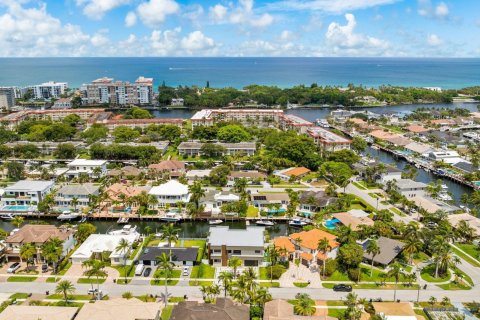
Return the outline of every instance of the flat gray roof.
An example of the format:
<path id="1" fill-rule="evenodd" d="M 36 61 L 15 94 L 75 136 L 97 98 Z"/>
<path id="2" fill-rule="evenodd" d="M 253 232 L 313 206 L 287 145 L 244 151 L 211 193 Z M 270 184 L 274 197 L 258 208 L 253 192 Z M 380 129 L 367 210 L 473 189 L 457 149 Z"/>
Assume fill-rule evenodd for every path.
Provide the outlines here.
<path id="1" fill-rule="evenodd" d="M 262 247 L 264 246 L 264 232 L 265 228 L 253 226 L 254 227 L 247 227 L 247 229 L 231 229 L 227 226 L 218 226 L 216 227 L 210 227 L 210 233 L 208 239 L 208 243 L 213 246 L 220 246 L 224 245 L 229 246 Z"/>

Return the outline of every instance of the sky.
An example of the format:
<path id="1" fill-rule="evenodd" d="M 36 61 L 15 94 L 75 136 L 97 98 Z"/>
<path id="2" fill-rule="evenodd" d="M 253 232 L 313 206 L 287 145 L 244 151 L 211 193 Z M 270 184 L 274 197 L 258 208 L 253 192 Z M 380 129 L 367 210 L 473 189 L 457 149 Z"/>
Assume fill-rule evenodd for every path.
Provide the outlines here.
<path id="1" fill-rule="evenodd" d="M 34 0 L 0 0 L 0 57 L 17 57 L 148 56 L 184 57 L 195 56 L 236 56 L 366 57 L 480 57 L 480 0 L 257 0 Z"/>

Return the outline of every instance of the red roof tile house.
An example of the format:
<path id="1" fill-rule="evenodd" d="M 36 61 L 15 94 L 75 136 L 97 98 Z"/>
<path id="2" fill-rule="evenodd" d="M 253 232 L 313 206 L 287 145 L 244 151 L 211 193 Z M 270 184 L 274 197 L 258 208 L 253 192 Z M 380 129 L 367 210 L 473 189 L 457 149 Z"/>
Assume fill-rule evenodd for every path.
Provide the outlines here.
<path id="1" fill-rule="evenodd" d="M 154 170 L 158 172 L 169 172 L 171 177 L 177 177 L 182 175 L 186 171 L 184 162 L 175 160 L 166 160 L 159 163 L 149 165 L 148 169 Z"/>

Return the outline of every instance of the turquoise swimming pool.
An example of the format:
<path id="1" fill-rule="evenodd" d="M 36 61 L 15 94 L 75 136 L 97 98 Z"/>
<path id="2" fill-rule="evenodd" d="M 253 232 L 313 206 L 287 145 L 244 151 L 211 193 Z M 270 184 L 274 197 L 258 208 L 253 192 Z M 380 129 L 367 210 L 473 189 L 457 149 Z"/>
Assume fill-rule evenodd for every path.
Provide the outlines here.
<path id="1" fill-rule="evenodd" d="M 0 209 L 3 211 L 29 211 L 31 207 L 27 205 L 6 205 L 8 206 L 4 206 Z"/>
<path id="2" fill-rule="evenodd" d="M 336 229 L 337 225 L 337 224 L 341 221 L 335 218 L 327 220 L 325 222 L 325 227 L 328 229 L 332 230 Z"/>

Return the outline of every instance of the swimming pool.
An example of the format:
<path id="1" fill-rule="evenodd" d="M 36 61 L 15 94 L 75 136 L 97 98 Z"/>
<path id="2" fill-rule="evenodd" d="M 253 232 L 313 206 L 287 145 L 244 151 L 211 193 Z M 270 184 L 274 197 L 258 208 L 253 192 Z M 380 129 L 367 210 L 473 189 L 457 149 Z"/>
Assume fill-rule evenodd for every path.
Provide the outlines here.
<path id="1" fill-rule="evenodd" d="M 336 225 L 341 221 L 335 218 L 332 219 L 326 220 L 325 222 L 325 226 L 326 228 L 331 230 L 336 229 Z"/>
<path id="2" fill-rule="evenodd" d="M 4 206 L 0 209 L 3 211 L 28 211 L 32 209 L 32 207 L 27 205 L 6 205 L 8 206 Z"/>

